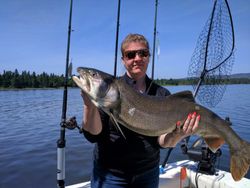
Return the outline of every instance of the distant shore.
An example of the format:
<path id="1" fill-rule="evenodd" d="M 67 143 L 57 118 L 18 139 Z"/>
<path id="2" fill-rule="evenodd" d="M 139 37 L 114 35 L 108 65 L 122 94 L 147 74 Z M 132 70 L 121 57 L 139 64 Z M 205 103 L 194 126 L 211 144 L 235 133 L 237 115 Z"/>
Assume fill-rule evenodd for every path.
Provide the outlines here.
<path id="1" fill-rule="evenodd" d="M 4 88 L 0 87 L 0 91 L 13 91 L 17 90 L 15 91 L 26 90 L 52 90 L 63 89 L 63 87 L 59 87 L 51 88 L 52 87 L 44 88 Z M 73 88 L 77 89 L 77 87 L 68 87 L 68 89 L 72 89 Z"/>
<path id="2" fill-rule="evenodd" d="M 14 72 L 10 71 L 4 71 L 3 74 L 0 74 L 0 90 L 11 90 L 28 89 L 26 90 L 35 89 L 56 89 L 64 87 L 65 81 L 63 75 L 48 74 L 44 72 L 41 74 L 32 73 L 28 71 L 24 71 L 20 74 L 17 69 Z M 206 77 L 202 83 L 208 85 L 234 84 L 250 84 L 250 73 L 241 73 L 239 74 L 235 74 L 228 76 L 222 76 L 222 75 Z M 166 79 L 155 79 L 154 81 L 158 84 L 163 86 L 167 86 L 169 85 L 173 86 L 182 85 L 196 85 L 199 81 L 199 77 L 195 78 L 190 78 L 172 79 L 174 78 Z M 76 87 L 76 85 L 72 79 L 68 79 L 67 84 L 70 87 Z"/>
<path id="3" fill-rule="evenodd" d="M 55 87 L 39 88 L 11 88 L 13 87 L 6 88 L 0 87 L 0 91 L 15 91 L 30 90 L 52 90 L 63 89 L 63 87 Z M 190 85 L 192 84 L 159 84 L 162 86 L 181 86 Z M 250 84 L 250 83 L 230 83 L 228 84 L 225 85 L 239 85 Z M 68 85 L 68 89 L 78 89 L 78 87 L 74 86 L 75 87 L 69 86 Z"/>

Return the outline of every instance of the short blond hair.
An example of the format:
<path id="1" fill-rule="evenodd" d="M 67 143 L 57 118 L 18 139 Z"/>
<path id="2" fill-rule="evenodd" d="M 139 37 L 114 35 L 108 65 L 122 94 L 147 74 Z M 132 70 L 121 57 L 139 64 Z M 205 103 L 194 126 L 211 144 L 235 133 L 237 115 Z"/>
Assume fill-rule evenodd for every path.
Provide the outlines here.
<path id="1" fill-rule="evenodd" d="M 143 35 L 139 34 L 128 34 L 122 42 L 121 45 L 121 50 L 122 56 L 124 56 L 124 52 L 128 44 L 132 42 L 138 42 L 144 44 L 149 51 L 149 45 L 148 41 Z"/>

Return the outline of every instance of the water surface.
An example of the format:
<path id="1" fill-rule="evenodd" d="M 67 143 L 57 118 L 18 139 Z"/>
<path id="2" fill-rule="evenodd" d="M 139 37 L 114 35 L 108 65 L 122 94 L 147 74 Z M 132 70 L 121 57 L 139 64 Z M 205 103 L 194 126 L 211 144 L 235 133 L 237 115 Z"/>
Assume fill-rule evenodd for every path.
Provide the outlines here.
<path id="1" fill-rule="evenodd" d="M 52 188 L 56 187 L 57 155 L 56 151 L 57 147 L 56 142 L 59 138 L 60 132 L 60 124 L 62 105 L 63 89 L 52 89 L 50 90 L 22 90 L 0 91 L 0 165 L 0 188 L 41 188 Z M 229 116 L 233 124 L 233 129 L 243 138 L 250 141 L 250 99 L 249 95 L 250 91 L 250 85 L 229 85 L 222 100 L 216 107 L 211 109 L 223 117 Z M 67 129 L 66 134 L 66 185 L 89 180 L 91 170 L 92 152 L 93 145 L 87 142 L 84 137 L 75 130 L 71 131 Z M 79 89 L 69 89 L 68 98 L 68 117 L 75 116 L 79 124 L 82 120 L 82 107 L 83 105 Z M 229 170 L 229 159 L 228 148 L 226 145 L 222 147 L 223 154 L 220 160 L 220 169 Z M 181 153 L 178 145 L 170 157 L 169 162 L 188 158 Z M 180 91 L 193 88 L 186 86 L 169 86 L 168 89 L 172 92 Z M 162 161 L 167 150 L 162 150 Z M 249 172 L 248 177 L 250 178 Z"/>

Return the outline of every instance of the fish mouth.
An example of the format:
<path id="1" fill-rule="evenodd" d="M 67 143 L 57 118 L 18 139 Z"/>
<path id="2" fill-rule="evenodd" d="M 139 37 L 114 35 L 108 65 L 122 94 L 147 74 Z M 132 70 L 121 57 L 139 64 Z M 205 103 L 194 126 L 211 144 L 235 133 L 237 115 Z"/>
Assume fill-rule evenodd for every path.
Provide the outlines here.
<path id="1" fill-rule="evenodd" d="M 74 76 L 72 77 L 74 81 L 77 85 L 79 87 L 84 91 L 89 93 L 91 91 L 90 82 L 90 81 L 87 75 L 84 74 L 79 76 Z"/>
<path id="2" fill-rule="evenodd" d="M 80 76 L 80 80 L 83 84 L 84 83 L 85 90 L 89 92 L 91 91 L 91 87 L 89 78 L 87 77 L 89 76 L 83 75 L 83 77 Z"/>

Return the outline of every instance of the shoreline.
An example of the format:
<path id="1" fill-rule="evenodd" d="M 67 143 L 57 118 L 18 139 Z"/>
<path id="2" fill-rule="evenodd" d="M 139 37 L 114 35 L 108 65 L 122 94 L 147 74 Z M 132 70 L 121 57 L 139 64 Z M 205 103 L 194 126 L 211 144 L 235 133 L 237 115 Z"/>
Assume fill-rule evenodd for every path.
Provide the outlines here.
<path id="1" fill-rule="evenodd" d="M 55 88 L 0 88 L 0 91 L 15 91 L 30 90 L 53 90 L 62 89 L 65 87 L 59 87 Z M 68 89 L 73 89 L 78 87 L 69 87 L 68 85 Z"/>
<path id="2" fill-rule="evenodd" d="M 4 88 L 0 87 L 0 91 L 14 91 L 29 90 L 51 90 L 62 89 L 65 87 L 56 87 L 40 88 Z M 163 84 L 165 85 L 160 85 L 164 87 L 167 86 L 193 86 L 190 84 L 165 84 L 167 85 Z M 241 83 L 235 84 L 235 83 L 233 84 L 225 84 L 228 85 L 249 85 L 250 83 Z M 74 87 L 68 86 L 68 89 L 79 89 L 78 87 Z"/>

